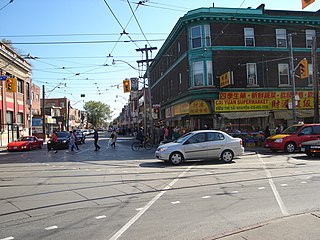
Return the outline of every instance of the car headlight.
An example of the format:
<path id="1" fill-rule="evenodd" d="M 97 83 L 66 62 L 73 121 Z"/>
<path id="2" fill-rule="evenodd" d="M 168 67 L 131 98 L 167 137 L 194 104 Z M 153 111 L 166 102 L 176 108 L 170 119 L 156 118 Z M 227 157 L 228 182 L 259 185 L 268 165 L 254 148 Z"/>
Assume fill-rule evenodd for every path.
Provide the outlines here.
<path id="1" fill-rule="evenodd" d="M 67 143 L 67 140 L 64 140 L 61 142 L 66 143 Z"/>
<path id="2" fill-rule="evenodd" d="M 281 138 L 277 139 L 273 142 L 279 143 L 282 143 L 283 141 L 283 139 Z"/>
<path id="3" fill-rule="evenodd" d="M 162 152 L 167 150 L 169 148 L 167 147 L 160 147 L 162 148 L 158 148 L 158 151 Z"/>

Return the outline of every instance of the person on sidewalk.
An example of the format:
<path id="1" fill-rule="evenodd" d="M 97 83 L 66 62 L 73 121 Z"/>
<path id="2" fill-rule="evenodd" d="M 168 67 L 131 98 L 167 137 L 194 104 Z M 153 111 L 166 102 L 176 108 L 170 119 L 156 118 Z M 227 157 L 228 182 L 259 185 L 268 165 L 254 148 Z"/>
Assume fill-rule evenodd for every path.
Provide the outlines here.
<path id="1" fill-rule="evenodd" d="M 117 138 L 117 134 L 115 130 L 114 129 L 111 135 L 111 138 L 112 142 L 111 147 L 114 147 L 115 149 L 116 145 L 115 145 Z"/>
<path id="2" fill-rule="evenodd" d="M 78 139 L 76 134 L 76 130 L 73 130 L 73 134 L 75 139 L 75 145 L 77 150 L 79 151 L 80 150 L 77 143 L 78 143 Z"/>
<path id="3" fill-rule="evenodd" d="M 101 148 L 98 144 L 98 138 L 99 138 L 98 134 L 97 129 L 94 129 L 94 142 L 95 150 L 93 151 L 97 151 Z"/>

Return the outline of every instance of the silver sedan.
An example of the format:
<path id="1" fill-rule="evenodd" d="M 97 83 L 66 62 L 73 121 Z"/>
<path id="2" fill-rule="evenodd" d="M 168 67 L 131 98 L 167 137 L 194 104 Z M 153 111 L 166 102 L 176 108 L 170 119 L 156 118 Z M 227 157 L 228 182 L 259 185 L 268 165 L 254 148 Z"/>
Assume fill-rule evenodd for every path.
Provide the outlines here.
<path id="1" fill-rule="evenodd" d="M 217 158 L 222 160 L 227 163 L 232 161 L 234 157 L 240 155 L 244 154 L 244 148 L 242 143 L 242 139 L 233 137 L 224 132 L 216 130 L 201 130 L 190 132 L 182 136 L 173 142 L 162 145 L 158 147 L 155 153 L 156 158 L 162 160 L 166 161 L 170 161 L 172 164 L 177 165 L 187 160 L 202 159 L 212 159 Z"/>

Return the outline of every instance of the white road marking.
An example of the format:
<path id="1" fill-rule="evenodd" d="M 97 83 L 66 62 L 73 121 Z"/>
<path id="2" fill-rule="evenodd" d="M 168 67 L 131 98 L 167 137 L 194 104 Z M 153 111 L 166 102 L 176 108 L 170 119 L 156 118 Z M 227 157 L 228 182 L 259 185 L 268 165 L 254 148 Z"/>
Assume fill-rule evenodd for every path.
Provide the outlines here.
<path id="1" fill-rule="evenodd" d="M 305 181 L 303 181 L 299 183 L 303 184 L 306 184 L 308 182 Z"/>
<path id="2" fill-rule="evenodd" d="M 240 193 L 237 191 L 233 191 L 229 192 L 232 194 Z"/>
<path id="3" fill-rule="evenodd" d="M 281 184 L 281 186 L 288 186 L 288 184 Z"/>
<path id="4" fill-rule="evenodd" d="M 178 204 L 182 202 L 179 201 L 175 201 L 170 203 L 174 204 Z"/>
<path id="5" fill-rule="evenodd" d="M 261 157 L 260 154 L 257 154 L 258 158 L 259 158 L 263 165 L 264 170 L 268 178 L 268 181 L 270 185 L 274 195 L 276 199 L 281 211 L 284 216 L 289 215 L 288 211 L 282 200 L 280 195 L 273 181 L 271 174 L 267 168 L 266 167 L 265 163 Z"/>
<path id="6" fill-rule="evenodd" d="M 13 240 L 15 238 L 11 236 L 9 237 L 8 237 L 1 239 L 0 240 Z"/>
<path id="7" fill-rule="evenodd" d="M 190 169 L 194 167 L 194 165 L 190 166 L 175 179 L 171 182 L 160 192 L 150 201 L 145 205 L 141 211 L 140 211 L 132 218 L 118 231 L 108 240 L 116 240 L 133 224 L 152 206 L 160 197 L 164 194 L 182 177 L 187 174 L 187 173 Z"/>
<path id="8" fill-rule="evenodd" d="M 99 172 L 102 170 L 98 169 L 95 171 Z"/>
<path id="9" fill-rule="evenodd" d="M 137 211 L 140 211 L 144 208 L 136 208 L 138 209 L 134 209 Z"/>
<path id="10" fill-rule="evenodd" d="M 103 215 L 95 217 L 97 219 L 107 218 L 106 217 L 106 215 Z"/>
<path id="11" fill-rule="evenodd" d="M 211 198 L 211 196 L 204 196 L 201 198 L 206 199 Z"/>
<path id="12" fill-rule="evenodd" d="M 265 187 L 260 187 L 257 189 L 261 190 L 265 189 Z"/>
<path id="13" fill-rule="evenodd" d="M 50 230 L 57 229 L 59 227 L 57 226 L 53 225 L 55 226 L 51 226 L 44 229 L 46 230 Z"/>

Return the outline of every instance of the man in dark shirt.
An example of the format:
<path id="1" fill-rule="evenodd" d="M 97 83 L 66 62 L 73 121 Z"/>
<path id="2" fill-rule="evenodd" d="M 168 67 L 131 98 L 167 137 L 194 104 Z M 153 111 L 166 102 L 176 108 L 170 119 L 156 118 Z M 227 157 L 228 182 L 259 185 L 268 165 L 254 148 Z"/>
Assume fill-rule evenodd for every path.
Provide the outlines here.
<path id="1" fill-rule="evenodd" d="M 98 133 L 96 129 L 94 129 L 94 142 L 95 150 L 93 151 L 97 151 L 101 148 L 98 144 L 98 140 L 99 136 L 98 138 Z"/>

